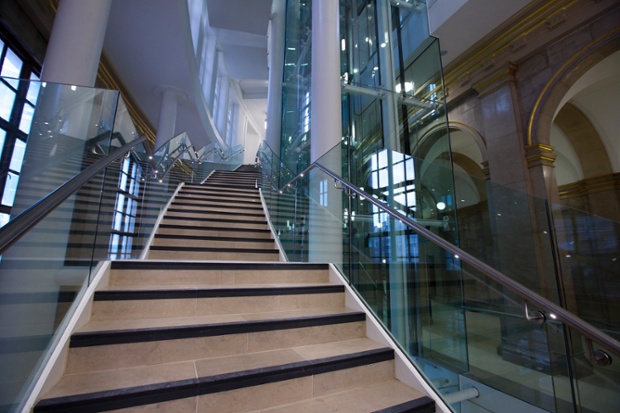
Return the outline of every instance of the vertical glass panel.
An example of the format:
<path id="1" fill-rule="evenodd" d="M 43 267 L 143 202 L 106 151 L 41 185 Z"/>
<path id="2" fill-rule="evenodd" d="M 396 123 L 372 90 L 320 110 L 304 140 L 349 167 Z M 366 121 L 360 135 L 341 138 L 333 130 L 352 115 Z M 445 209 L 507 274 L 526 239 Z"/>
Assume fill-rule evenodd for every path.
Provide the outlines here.
<path id="1" fill-rule="evenodd" d="M 4 84 L 5 83 L 0 82 L 0 117 L 8 121 L 9 121 L 16 95 L 14 91 Z"/>
<path id="2" fill-rule="evenodd" d="M 309 165 L 310 157 L 310 106 L 311 54 L 312 0 L 287 0 L 286 13 L 286 27 L 284 51 L 283 87 L 282 92 L 282 123 L 280 153 L 275 155 L 286 164 L 289 170 L 299 172 Z"/>
<path id="3" fill-rule="evenodd" d="M 19 178 L 19 175 L 10 172 L 7 174 L 7 178 L 2 198 L 2 204 L 11 207 L 13 206 Z"/>
<path id="4" fill-rule="evenodd" d="M 26 134 L 29 133 L 32 123 L 34 112 L 34 107 L 27 103 L 23 106 L 22 116 L 20 120 L 19 129 Z"/>
<path id="5" fill-rule="evenodd" d="M 9 168 L 16 172 L 20 172 L 21 170 L 24 156 L 26 147 L 26 143 L 18 139 L 16 139 L 14 148 Z"/>
<path id="6" fill-rule="evenodd" d="M 2 153 L 3 148 L 4 150 L 4 145 L 6 136 L 6 132 L 4 129 L 0 128 L 0 153 Z"/>
<path id="7" fill-rule="evenodd" d="M 7 49 L 6 55 L 4 59 L 0 76 L 11 78 L 16 78 L 14 79 L 4 79 L 16 89 L 19 83 L 18 79 L 20 76 L 21 70 L 23 63 L 21 59 L 10 49 Z"/>
<path id="8" fill-rule="evenodd" d="M 5 213 L 0 213 L 0 228 L 4 226 L 8 221 L 9 223 L 10 215 Z"/>
<path id="9" fill-rule="evenodd" d="M 34 105 L 36 104 L 41 86 L 38 76 L 31 74 L 30 78 L 31 82 L 29 82 L 27 95 L 26 98 L 28 101 Z"/>

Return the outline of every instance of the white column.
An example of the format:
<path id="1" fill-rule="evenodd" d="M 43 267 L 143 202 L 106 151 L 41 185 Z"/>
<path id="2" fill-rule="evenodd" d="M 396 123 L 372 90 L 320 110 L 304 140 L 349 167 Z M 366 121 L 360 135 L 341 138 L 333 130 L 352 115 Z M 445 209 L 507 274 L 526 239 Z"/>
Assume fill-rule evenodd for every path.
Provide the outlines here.
<path id="1" fill-rule="evenodd" d="M 312 3 L 312 64 L 311 91 L 311 162 L 316 161 L 337 144 L 341 142 L 342 131 L 340 69 L 339 0 L 317 0 Z M 309 259 L 314 262 L 331 262 L 340 266 L 343 262 L 342 250 L 343 234 L 343 213 L 342 192 L 334 187 L 332 180 L 317 172 L 312 172 L 310 179 L 311 188 L 310 193 L 312 200 L 310 204 L 308 226 L 310 248 Z M 331 157 L 325 166 L 337 174 L 341 174 L 341 165 L 340 152 Z"/>
<path id="2" fill-rule="evenodd" d="M 339 0 L 321 0 L 312 2 L 312 61 L 311 94 L 311 161 L 313 162 L 341 141 L 342 129 L 340 69 L 339 4 Z"/>
<path id="3" fill-rule="evenodd" d="M 60 0 L 54 22 L 43 66 L 41 79 L 46 82 L 61 83 L 82 86 L 94 87 L 110 11 L 112 0 Z"/>
<path id="4" fill-rule="evenodd" d="M 161 96 L 160 111 L 156 136 L 155 151 L 159 149 L 164 144 L 175 135 L 176 122 L 179 94 L 173 87 L 161 87 L 157 90 L 161 90 L 162 98 Z"/>
<path id="5" fill-rule="evenodd" d="M 285 32 L 286 10 L 285 0 L 274 0 L 272 6 L 272 12 L 269 29 L 268 47 L 269 59 L 268 100 L 267 113 L 267 123 L 266 140 L 268 144 L 277 155 L 280 156 L 281 131 L 282 115 L 283 71 L 285 51 Z"/>

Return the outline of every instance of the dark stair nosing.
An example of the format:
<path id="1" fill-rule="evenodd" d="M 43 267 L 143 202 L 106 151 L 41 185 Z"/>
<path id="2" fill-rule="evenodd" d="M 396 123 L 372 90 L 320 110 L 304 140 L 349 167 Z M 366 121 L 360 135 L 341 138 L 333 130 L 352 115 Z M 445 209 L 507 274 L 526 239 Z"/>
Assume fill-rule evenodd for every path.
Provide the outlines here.
<path id="1" fill-rule="evenodd" d="M 434 400 L 427 396 L 423 396 L 423 397 L 393 406 L 383 409 L 372 412 L 373 413 L 435 413 L 435 404 Z"/>
<path id="2" fill-rule="evenodd" d="M 190 379 L 117 389 L 45 399 L 41 400 L 35 407 L 34 412 L 92 412 L 117 409 L 150 404 L 245 388 L 347 369 L 369 365 L 394 359 L 394 351 L 388 347 L 325 358 L 296 362 L 279 365 Z"/>
<path id="3" fill-rule="evenodd" d="M 226 227 L 222 228 L 214 227 L 198 227 L 183 225 L 167 224 L 161 223 L 158 228 L 161 229 L 181 229 L 185 230 L 206 231 L 244 232 L 255 232 L 270 233 L 271 231 L 270 229 L 248 228 L 244 228 Z M 160 235 L 165 235 L 163 234 L 157 234 Z"/>
<path id="4" fill-rule="evenodd" d="M 188 235 L 172 234 L 156 234 L 154 238 L 163 239 L 172 239 L 176 240 L 183 239 L 189 239 L 197 241 L 211 241 L 234 242 L 246 242 L 269 243 L 273 243 L 275 240 L 268 238 L 259 238 L 235 237 L 211 236 Z"/>
<path id="5" fill-rule="evenodd" d="M 160 341 L 238 334 L 302 328 L 365 321 L 365 312 L 351 312 L 347 313 L 269 320 L 247 321 L 198 325 L 171 326 L 150 328 L 119 330 L 110 330 L 76 333 L 72 335 L 70 342 L 71 348 Z"/>
<path id="6" fill-rule="evenodd" d="M 184 220 L 204 222 L 212 222 L 228 223 L 251 224 L 258 224 L 267 225 L 266 220 L 256 220 L 252 221 L 248 220 L 240 220 L 221 218 L 198 217 L 176 216 L 170 216 L 166 215 L 163 220 Z"/>
<path id="7" fill-rule="evenodd" d="M 220 270 L 224 269 L 229 270 L 282 270 L 286 271 L 297 270 L 327 270 L 330 266 L 325 263 L 289 263 L 285 262 L 279 263 L 247 263 L 235 261 L 227 262 L 217 262 L 207 261 L 203 262 L 197 261 L 172 261 L 150 260 L 141 261 L 133 260 L 120 260 L 111 262 L 111 269 L 124 269 L 131 270 L 135 269 L 142 270 L 152 269 L 163 270 L 175 269 L 192 270 Z"/>
<path id="8" fill-rule="evenodd" d="M 244 212 L 234 211 L 205 210 L 189 210 L 177 207 L 171 207 L 167 209 L 167 213 L 173 212 L 178 213 L 198 214 L 213 215 L 213 214 L 230 215 L 244 217 L 252 217 L 263 218 L 265 217 L 264 213 L 260 213 L 260 214 Z"/>
<path id="9" fill-rule="evenodd" d="M 96 301 L 137 300 L 176 299 L 215 298 L 242 297 L 251 297 L 281 295 L 319 294 L 340 293 L 344 293 L 344 286 L 340 285 L 322 285 L 317 286 L 258 287 L 239 288 L 183 289 L 151 290 L 105 290 L 95 292 L 94 299 Z"/>
<path id="10" fill-rule="evenodd" d="M 149 251 L 166 251 L 189 252 L 220 252 L 224 253 L 228 252 L 241 253 L 245 253 L 268 254 L 279 253 L 279 250 L 274 248 L 270 249 L 252 248 L 239 248 L 217 247 L 202 247 L 168 246 L 151 246 Z"/>

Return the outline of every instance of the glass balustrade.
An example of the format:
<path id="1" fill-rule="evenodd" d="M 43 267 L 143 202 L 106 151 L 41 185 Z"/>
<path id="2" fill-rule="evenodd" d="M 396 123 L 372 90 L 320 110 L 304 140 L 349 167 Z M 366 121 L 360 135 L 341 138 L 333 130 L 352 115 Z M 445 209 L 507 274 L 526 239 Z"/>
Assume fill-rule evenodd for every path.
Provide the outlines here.
<path id="1" fill-rule="evenodd" d="M 112 161 L 106 168 L 96 174 L 17 241 L 0 252 L 0 412 L 20 411 L 49 356 L 88 287 L 105 260 L 142 258 L 160 215 L 182 182 L 197 182 L 199 173 L 211 172 L 217 168 L 235 169 L 242 161 L 242 151 L 237 148 L 212 154 L 208 161 L 199 158 L 188 137 L 184 134 L 174 138 L 153 154 L 149 143 L 140 143 L 112 159 L 108 156 L 133 141 L 142 142 L 117 91 L 20 81 L 16 80 L 19 90 L 39 90 L 27 140 L 21 172 L 15 194 L 10 226 L 53 191 L 59 191 L 64 184 L 100 162 Z M 202 171 L 194 166 L 202 162 Z"/>
<path id="2" fill-rule="evenodd" d="M 315 167 L 289 185 L 276 179 L 290 174 L 265 144 L 258 153 L 264 175 L 262 193 L 275 231 L 289 261 L 333 262 L 435 389 L 445 396 L 475 385 L 482 395 L 474 400 L 453 403 L 454 411 L 496 411 L 611 412 L 620 404 L 619 371 L 618 362 L 606 367 L 593 364 L 589 341 L 581 331 L 548 315 L 546 323 L 538 323 L 537 308 L 512 290 L 405 224 L 407 218 L 419 224 L 431 234 L 458 246 L 461 250 L 519 283 L 523 288 L 562 307 L 612 337 L 618 337 L 618 301 L 620 286 L 618 279 L 618 224 L 540 199 L 454 171 L 455 186 L 441 184 L 441 177 L 449 175 L 450 170 L 385 149 L 360 161 L 348 177 L 365 195 L 355 195 L 331 176 Z M 337 176 L 349 173 L 340 160 L 344 149 L 339 145 L 316 162 Z M 391 188 L 379 185 L 382 173 Z M 390 215 L 382 206 L 391 207 L 398 215 Z M 616 359 L 620 355 L 605 350 Z"/>

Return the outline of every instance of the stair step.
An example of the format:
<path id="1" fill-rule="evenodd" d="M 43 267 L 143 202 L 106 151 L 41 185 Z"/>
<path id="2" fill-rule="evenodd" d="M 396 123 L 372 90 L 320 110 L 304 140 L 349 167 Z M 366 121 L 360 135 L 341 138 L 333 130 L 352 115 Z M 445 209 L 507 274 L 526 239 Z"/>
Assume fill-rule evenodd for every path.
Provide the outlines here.
<path id="1" fill-rule="evenodd" d="M 207 218 L 195 217 L 188 217 L 180 215 L 174 215 L 172 216 L 167 216 L 161 221 L 165 224 L 182 225 L 198 228 L 212 227 L 221 228 L 242 228 L 263 230 L 268 229 L 266 221 L 257 221 L 245 220 L 241 221 L 236 219 L 211 217 Z"/>
<path id="2" fill-rule="evenodd" d="M 244 261 L 279 261 L 279 252 L 276 248 L 269 249 L 247 248 L 224 248 L 210 247 L 164 246 L 152 245 L 149 249 L 149 259 L 160 259 L 164 260 L 169 259 L 192 260 L 221 260 L 228 261 L 243 258 Z"/>
<path id="3" fill-rule="evenodd" d="M 215 248 L 219 249 L 226 248 L 251 249 L 264 249 L 275 248 L 274 240 L 267 238 L 260 238 L 254 239 L 246 237 L 226 237 L 222 236 L 218 237 L 208 236 L 193 236 L 182 234 L 157 234 L 154 239 L 152 246 L 165 247 L 180 247 L 185 246 L 195 248 Z"/>
<path id="4" fill-rule="evenodd" d="M 154 289 L 108 289 L 99 291 L 95 294 L 92 315 L 94 321 L 120 319 L 195 317 L 214 315 L 248 313 L 254 312 L 263 313 L 278 311 L 287 311 L 316 308 L 338 308 L 344 306 L 344 287 L 336 285 L 310 285 L 304 286 L 274 285 L 268 286 L 238 285 L 234 287 L 196 288 L 183 287 Z"/>
<path id="5" fill-rule="evenodd" d="M 121 286 L 152 285 L 150 286 L 183 284 L 192 285 L 215 285 L 280 284 L 318 284 L 328 282 L 327 265 L 323 264 L 289 263 L 253 263 L 233 262 L 169 261 L 116 261 L 112 263 L 110 278 L 110 285 Z M 174 272 L 174 278 L 169 274 Z"/>
<path id="6" fill-rule="evenodd" d="M 240 228 L 225 227 L 221 228 L 213 227 L 201 227 L 165 224 L 160 224 L 157 234 L 166 235 L 170 234 L 179 235 L 213 237 L 236 237 L 240 238 L 245 237 L 249 237 L 253 239 L 261 238 L 262 239 L 271 239 L 271 231 L 265 227 L 264 229 Z"/>
<path id="7" fill-rule="evenodd" d="M 191 400 L 199 405 L 199 411 L 233 412 L 254 410 L 279 404 L 296 403 L 312 403 L 318 400 L 328 401 L 335 392 L 354 392 L 351 386 L 356 385 L 373 395 L 360 398 L 371 405 L 383 408 L 399 403 L 408 402 L 420 396 L 419 392 L 405 386 L 393 379 L 393 351 L 366 339 L 354 339 L 340 342 L 306 346 L 248 354 L 196 360 L 153 366 L 142 366 L 113 371 L 67 375 L 36 408 L 34 412 L 59 411 L 75 411 L 86 412 L 116 409 L 175 400 Z M 354 381 L 343 381 L 341 376 L 356 377 Z M 376 399 L 382 393 L 389 395 L 380 402 Z M 278 389 L 275 393 L 268 391 L 271 387 Z"/>

